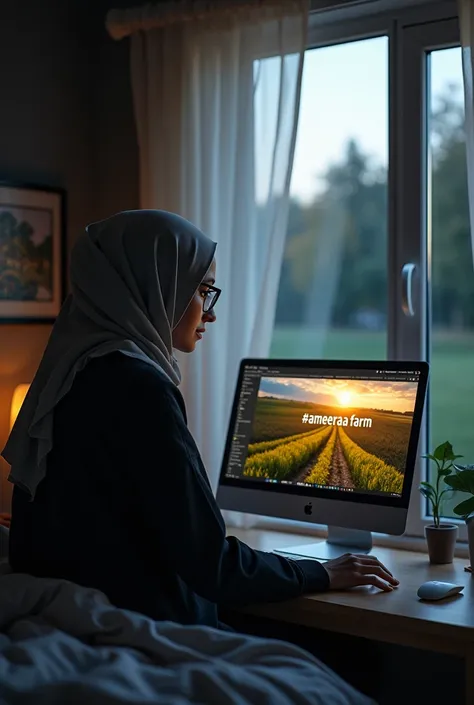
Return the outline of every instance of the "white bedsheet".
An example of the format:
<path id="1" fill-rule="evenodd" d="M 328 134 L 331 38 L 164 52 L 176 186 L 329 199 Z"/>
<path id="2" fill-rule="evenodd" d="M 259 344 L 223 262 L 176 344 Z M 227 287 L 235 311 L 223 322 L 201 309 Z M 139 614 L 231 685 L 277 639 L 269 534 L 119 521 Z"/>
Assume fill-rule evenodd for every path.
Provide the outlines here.
<path id="1" fill-rule="evenodd" d="M 135 613 L 114 608 L 100 592 L 82 588 L 69 582 L 7 573 L 0 576 L 0 705 L 124 705 L 149 703 L 167 705 L 374 705 L 369 700 L 356 692 L 318 661 L 296 647 L 285 643 L 224 632 L 204 627 L 185 627 L 167 622 L 155 622 Z"/>

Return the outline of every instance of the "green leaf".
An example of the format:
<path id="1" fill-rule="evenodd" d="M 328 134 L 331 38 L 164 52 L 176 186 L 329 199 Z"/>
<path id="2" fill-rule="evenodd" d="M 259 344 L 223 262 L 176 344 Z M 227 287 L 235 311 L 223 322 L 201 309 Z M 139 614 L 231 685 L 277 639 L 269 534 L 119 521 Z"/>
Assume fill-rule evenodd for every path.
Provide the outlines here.
<path id="1" fill-rule="evenodd" d="M 426 454 L 421 456 L 422 458 L 431 460 L 435 462 L 437 463 L 435 464 L 439 464 L 437 459 L 434 455 L 430 454 Z"/>
<path id="2" fill-rule="evenodd" d="M 467 469 L 465 470 L 458 470 L 444 479 L 445 483 L 454 490 L 474 495 L 474 469 Z"/>
<path id="3" fill-rule="evenodd" d="M 435 489 L 433 485 L 430 483 L 426 481 L 422 481 L 420 484 L 420 486 L 426 487 L 430 488 L 434 490 Z"/>
<path id="4" fill-rule="evenodd" d="M 452 473 L 452 465 L 448 466 L 448 467 L 438 471 L 440 477 L 446 477 Z"/>
<path id="5" fill-rule="evenodd" d="M 445 478 L 444 481 L 451 489 L 458 491 L 462 491 L 461 487 L 463 484 L 463 480 L 459 478 L 459 472 L 456 472 Z"/>
<path id="6" fill-rule="evenodd" d="M 436 499 L 436 495 L 434 489 L 430 487 L 420 487 L 419 490 L 422 495 L 423 496 L 427 499 L 434 503 Z"/>
<path id="7" fill-rule="evenodd" d="M 470 514 L 474 513 L 474 496 L 473 496 L 457 505 L 453 510 L 455 514 L 464 518 L 467 518 Z"/>
<path id="8" fill-rule="evenodd" d="M 455 457 L 451 443 L 447 441 L 438 446 L 433 453 L 434 458 L 440 461 L 453 460 Z"/>

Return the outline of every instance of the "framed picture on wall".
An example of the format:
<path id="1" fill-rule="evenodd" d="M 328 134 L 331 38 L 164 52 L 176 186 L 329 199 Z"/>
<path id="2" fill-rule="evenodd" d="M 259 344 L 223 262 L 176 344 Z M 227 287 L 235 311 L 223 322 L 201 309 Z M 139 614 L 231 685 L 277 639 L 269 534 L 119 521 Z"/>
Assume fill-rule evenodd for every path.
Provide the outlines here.
<path id="1" fill-rule="evenodd" d="M 0 181 L 0 322 L 52 322 L 58 314 L 65 295 L 66 227 L 66 198 L 64 189 Z"/>

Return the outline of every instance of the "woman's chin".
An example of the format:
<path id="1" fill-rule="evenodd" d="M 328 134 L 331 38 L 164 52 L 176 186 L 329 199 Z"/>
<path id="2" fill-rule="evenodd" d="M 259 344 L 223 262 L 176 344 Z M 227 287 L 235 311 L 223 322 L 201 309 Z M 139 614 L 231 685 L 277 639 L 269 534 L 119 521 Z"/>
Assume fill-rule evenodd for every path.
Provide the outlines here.
<path id="1" fill-rule="evenodd" d="M 190 341 L 185 343 L 181 343 L 178 345 L 175 344 L 173 347 L 180 352 L 185 353 L 190 353 L 194 351 L 196 346 L 196 341 Z"/>

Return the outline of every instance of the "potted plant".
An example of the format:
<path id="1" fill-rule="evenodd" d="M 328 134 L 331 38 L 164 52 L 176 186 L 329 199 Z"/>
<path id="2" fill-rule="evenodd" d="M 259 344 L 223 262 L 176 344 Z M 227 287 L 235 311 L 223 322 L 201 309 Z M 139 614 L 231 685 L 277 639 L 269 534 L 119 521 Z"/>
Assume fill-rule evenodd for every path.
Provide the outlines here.
<path id="1" fill-rule="evenodd" d="M 459 516 L 466 522 L 468 533 L 469 550 L 471 567 L 474 563 L 474 465 L 468 465 L 462 466 L 455 464 L 454 466 L 455 472 L 446 477 L 445 481 L 451 490 L 461 492 L 469 496 L 453 508 L 454 513 Z"/>
<path id="2" fill-rule="evenodd" d="M 438 446 L 431 454 L 424 455 L 423 457 L 433 462 L 436 466 L 435 477 L 432 482 L 422 482 L 419 489 L 422 495 L 430 502 L 433 516 L 433 524 L 425 526 L 425 534 L 427 541 L 430 562 L 434 564 L 445 564 L 453 561 L 458 531 L 458 526 L 454 524 L 441 522 L 443 500 L 446 494 L 452 491 L 444 485 L 453 471 L 454 461 L 462 456 L 454 454 L 452 445 L 447 441 Z"/>

